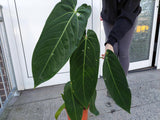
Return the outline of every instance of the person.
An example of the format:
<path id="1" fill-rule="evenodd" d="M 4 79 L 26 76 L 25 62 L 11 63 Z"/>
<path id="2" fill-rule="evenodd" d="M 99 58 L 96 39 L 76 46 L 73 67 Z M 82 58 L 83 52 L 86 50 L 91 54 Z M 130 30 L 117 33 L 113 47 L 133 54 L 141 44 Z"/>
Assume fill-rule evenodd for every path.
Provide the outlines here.
<path id="1" fill-rule="evenodd" d="M 108 49 L 114 52 L 117 56 L 124 71 L 126 76 L 127 76 L 129 67 L 129 49 L 134 31 L 137 23 L 137 17 L 141 12 L 140 0 L 102 0 L 102 6 L 101 17 L 103 21 L 103 24 L 106 37 L 105 47 L 105 51 Z M 102 56 L 104 57 L 104 53 Z"/>

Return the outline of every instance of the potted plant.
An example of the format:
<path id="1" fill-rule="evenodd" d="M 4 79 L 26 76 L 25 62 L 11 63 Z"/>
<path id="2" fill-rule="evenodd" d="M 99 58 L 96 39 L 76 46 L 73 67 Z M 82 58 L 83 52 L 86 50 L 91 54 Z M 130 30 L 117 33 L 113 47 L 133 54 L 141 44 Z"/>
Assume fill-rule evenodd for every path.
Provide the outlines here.
<path id="1" fill-rule="evenodd" d="M 65 103 L 60 107 L 55 116 L 56 120 L 61 111 L 65 108 L 68 114 L 70 120 L 79 120 L 83 119 L 82 116 L 87 118 L 87 115 L 83 115 L 83 113 L 88 113 L 88 108 L 93 114 L 98 115 L 99 113 L 95 106 L 96 94 L 96 88 L 98 76 L 99 60 L 100 48 L 99 44 L 98 39 L 95 32 L 91 30 L 86 31 L 86 27 L 88 19 L 91 13 L 91 7 L 86 4 L 81 5 L 77 10 L 76 8 L 77 0 L 61 0 L 54 8 L 50 14 L 46 22 L 38 42 L 34 50 L 32 58 L 32 69 L 34 81 L 34 87 L 38 87 L 37 86 L 53 77 L 65 64 L 70 59 L 70 82 L 66 83 L 62 97 Z M 112 51 L 107 50 L 104 62 L 103 71 L 104 80 L 106 84 L 108 90 L 115 102 L 121 107 L 128 112 L 130 112 L 131 99 L 131 95 L 124 72 L 118 60 Z"/>

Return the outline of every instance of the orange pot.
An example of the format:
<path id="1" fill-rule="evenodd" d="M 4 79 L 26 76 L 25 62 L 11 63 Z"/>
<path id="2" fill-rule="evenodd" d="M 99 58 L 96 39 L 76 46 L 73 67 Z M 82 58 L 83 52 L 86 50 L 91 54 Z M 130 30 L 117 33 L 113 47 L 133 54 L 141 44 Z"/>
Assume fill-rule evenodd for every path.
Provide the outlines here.
<path id="1" fill-rule="evenodd" d="M 88 118 L 88 109 L 84 109 L 83 111 L 82 120 L 87 120 Z M 67 113 L 68 120 L 71 120 L 68 115 Z"/>

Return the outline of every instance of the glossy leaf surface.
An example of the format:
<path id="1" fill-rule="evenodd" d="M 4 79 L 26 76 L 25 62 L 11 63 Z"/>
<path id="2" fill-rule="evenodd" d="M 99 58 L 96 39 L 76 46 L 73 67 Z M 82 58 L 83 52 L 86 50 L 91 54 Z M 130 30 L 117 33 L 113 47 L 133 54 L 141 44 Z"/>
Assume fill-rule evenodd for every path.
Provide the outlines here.
<path id="1" fill-rule="evenodd" d="M 73 93 L 72 87 L 70 82 L 69 82 L 65 85 L 64 92 L 64 96 L 65 106 L 68 114 L 71 119 L 72 120 L 81 120 L 82 116 L 83 108 L 82 106 L 74 96 Z"/>
<path id="2" fill-rule="evenodd" d="M 81 104 L 87 109 L 92 96 L 95 90 L 97 82 L 98 76 L 99 61 L 99 57 L 100 49 L 99 42 L 96 35 L 94 31 L 90 30 L 89 29 L 86 36 L 85 33 L 78 47 L 72 55 L 70 61 L 70 76 L 72 83 L 72 87 L 74 91 L 74 94 Z"/>
<path id="3" fill-rule="evenodd" d="M 125 74 L 121 65 L 119 62 L 119 61 L 116 56 L 112 51 L 108 50 L 107 49 L 106 53 L 103 66 L 103 76 L 107 89 L 109 92 L 111 96 L 118 106 L 119 106 L 125 110 L 130 113 L 131 101 L 131 92 L 129 88 Z"/>
<path id="4" fill-rule="evenodd" d="M 38 42 L 34 50 L 34 52 L 32 58 L 32 69 L 34 81 L 34 85 L 35 87 L 53 77 L 64 65 L 77 47 L 83 35 L 89 17 L 91 12 L 91 7 L 85 4 L 81 5 L 76 11 L 75 9 L 77 2 L 77 0 L 63 0 L 57 4 L 49 16 L 46 22 Z"/>

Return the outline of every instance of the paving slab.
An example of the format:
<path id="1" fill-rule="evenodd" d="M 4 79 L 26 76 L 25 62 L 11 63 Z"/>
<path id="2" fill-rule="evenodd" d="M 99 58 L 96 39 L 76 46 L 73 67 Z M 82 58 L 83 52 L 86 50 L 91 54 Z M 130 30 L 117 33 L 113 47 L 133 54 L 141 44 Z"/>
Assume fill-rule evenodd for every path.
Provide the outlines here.
<path id="1" fill-rule="evenodd" d="M 105 112 L 105 114 L 103 113 L 102 115 L 102 113 L 98 116 L 97 117 L 93 116 L 89 116 L 89 119 L 87 120 L 160 120 L 160 107 L 156 107 L 159 106 L 160 106 L 160 101 L 159 103 L 155 103 L 149 104 L 133 107 L 131 110 L 131 114 L 129 114 L 122 110 L 116 111 L 112 113 Z"/>
<path id="2" fill-rule="evenodd" d="M 112 99 L 112 98 L 107 97 L 107 92 L 103 79 L 98 79 L 96 104 L 98 111 L 99 109 L 100 114 L 99 116 L 95 116 L 89 112 L 89 115 L 88 120 L 160 120 L 160 70 L 151 70 L 149 71 L 140 72 L 134 73 L 129 73 L 127 77 L 130 89 L 131 89 L 132 95 L 132 101 L 131 114 L 129 114 L 116 105 Z M 29 90 L 23 91 L 21 92 L 21 96 L 12 98 L 5 111 L 0 117 L 0 120 L 55 120 L 54 115 L 57 110 L 63 102 L 63 101 L 60 94 L 63 92 L 64 85 L 57 85 L 59 86 L 54 86 L 35 89 L 33 90 Z M 65 110 L 64 109 L 58 120 L 67 120 L 67 118 Z"/>
<path id="3" fill-rule="evenodd" d="M 40 88 L 29 90 L 22 91 L 21 95 L 15 103 L 15 105 L 17 105 L 29 103 L 39 101 L 51 99 L 55 99 L 61 97 L 61 93 L 63 93 L 63 91 L 64 85 L 55 85 L 57 86 L 52 86 Z"/>

